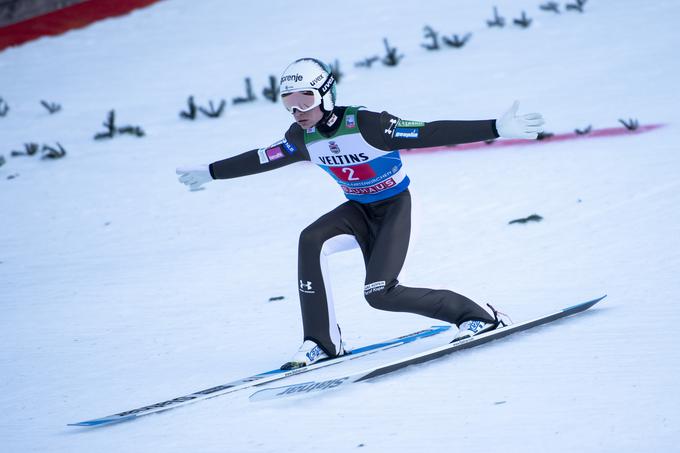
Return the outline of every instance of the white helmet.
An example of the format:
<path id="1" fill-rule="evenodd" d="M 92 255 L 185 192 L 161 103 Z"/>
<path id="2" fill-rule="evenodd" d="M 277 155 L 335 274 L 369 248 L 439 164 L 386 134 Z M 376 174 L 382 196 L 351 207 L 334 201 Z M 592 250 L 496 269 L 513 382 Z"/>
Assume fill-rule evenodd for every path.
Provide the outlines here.
<path id="1" fill-rule="evenodd" d="M 297 60 L 289 65 L 284 71 L 280 80 L 280 95 L 301 91 L 315 91 L 320 95 L 322 111 L 331 112 L 334 107 L 336 98 L 335 79 L 328 65 L 318 60 L 311 58 L 303 58 Z"/>

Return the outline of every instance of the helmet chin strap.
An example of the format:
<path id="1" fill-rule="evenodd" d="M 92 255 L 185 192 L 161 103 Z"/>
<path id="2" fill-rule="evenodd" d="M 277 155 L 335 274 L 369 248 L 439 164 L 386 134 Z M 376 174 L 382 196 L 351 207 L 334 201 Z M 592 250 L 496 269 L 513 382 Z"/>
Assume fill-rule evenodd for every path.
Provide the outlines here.
<path id="1" fill-rule="evenodd" d="M 338 121 L 338 116 L 334 113 L 335 109 L 328 111 L 324 110 L 322 106 L 323 117 L 315 124 L 314 128 L 315 127 L 330 128 Z"/>
<path id="2" fill-rule="evenodd" d="M 317 124 L 322 123 L 330 126 L 332 125 L 327 123 L 332 120 L 332 117 L 335 106 L 329 111 L 325 110 L 325 105 L 326 97 L 329 93 L 333 87 L 335 83 L 335 79 L 332 73 L 330 71 L 326 80 L 318 90 L 320 95 L 321 95 L 322 101 L 320 106 L 323 113 L 324 113 L 321 119 Z"/>

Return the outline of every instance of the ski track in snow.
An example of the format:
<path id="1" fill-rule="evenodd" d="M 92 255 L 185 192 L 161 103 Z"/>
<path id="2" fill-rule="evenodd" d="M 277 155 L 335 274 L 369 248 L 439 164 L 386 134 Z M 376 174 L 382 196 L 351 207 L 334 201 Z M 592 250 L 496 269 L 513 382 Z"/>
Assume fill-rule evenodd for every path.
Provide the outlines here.
<path id="1" fill-rule="evenodd" d="M 676 91 L 679 4 L 670 0 L 642 3 L 629 0 L 587 2 L 584 14 L 540 12 L 535 1 L 515 0 L 409 3 L 348 1 L 329 7 L 328 19 L 313 21 L 288 3 L 167 0 L 125 16 L 0 52 L 0 95 L 12 108 L 0 122 L 0 152 L 8 161 L 0 170 L 0 444 L 6 452 L 142 452 L 421 451 L 556 451 L 633 452 L 675 449 L 680 437 L 679 394 L 674 383 L 680 371 L 680 349 L 673 333 L 680 319 L 676 301 L 680 288 L 680 162 Z M 549 131 L 617 127 L 619 117 L 667 126 L 644 134 L 486 149 L 482 152 L 403 153 L 414 199 L 414 234 L 401 281 L 407 285 L 450 288 L 481 301 L 493 302 L 517 321 L 608 293 L 592 312 L 318 398 L 249 404 L 248 390 L 103 429 L 70 429 L 66 424 L 167 399 L 269 369 L 286 360 L 299 344 L 301 328 L 296 288 L 297 237 L 302 228 L 344 200 L 339 190 L 325 174 L 307 163 L 248 178 L 210 183 L 204 192 L 190 193 L 175 180 L 176 165 L 206 163 L 277 141 L 291 119 L 281 106 L 262 101 L 246 106 L 228 106 L 223 119 L 186 122 L 177 117 L 190 94 L 200 103 L 244 95 L 243 78 L 252 77 L 257 92 L 292 60 L 305 54 L 340 63 L 345 76 L 338 88 L 339 104 L 359 104 L 414 120 L 493 118 L 519 98 L 521 112 L 542 111 Z M 427 318 L 372 310 L 362 299 L 363 273 L 359 252 L 352 251 L 330 259 L 337 314 L 346 342 L 356 346 L 436 324 Z M 440 344 L 437 337 L 286 381 L 292 383 L 359 370 Z M 442 33 L 474 33 L 466 48 L 430 53 L 421 48 L 425 24 Z M 116 109 L 120 124 L 142 125 L 148 136 L 93 142 L 109 109 Z M 353 63 L 382 50 L 383 36 L 407 56 L 397 68 L 357 69 Z M 53 145 L 58 140 L 69 154 L 56 162 L 8 155 L 28 141 Z M 509 22 L 524 10 L 535 20 L 529 28 L 486 29 L 494 4 Z M 63 111 L 51 117 L 38 103 L 42 99 L 63 104 Z M 510 226 L 508 221 L 538 213 L 544 221 Z"/>

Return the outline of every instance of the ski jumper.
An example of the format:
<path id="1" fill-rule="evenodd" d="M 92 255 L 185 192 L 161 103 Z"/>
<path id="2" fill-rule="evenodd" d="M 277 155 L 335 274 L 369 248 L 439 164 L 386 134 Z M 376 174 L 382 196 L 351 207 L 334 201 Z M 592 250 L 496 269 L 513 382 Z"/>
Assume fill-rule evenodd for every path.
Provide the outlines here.
<path id="1" fill-rule="evenodd" d="M 366 269 L 364 295 L 370 306 L 382 310 L 413 313 L 457 324 L 470 320 L 494 321 L 494 317 L 480 305 L 454 291 L 407 287 L 399 284 L 398 278 L 408 250 L 411 224 L 411 198 L 408 189 L 409 181 L 399 154 L 399 149 L 448 145 L 498 138 L 494 120 L 470 121 L 437 121 L 428 123 L 402 120 L 386 112 L 377 113 L 352 107 L 336 107 L 328 120 L 314 128 L 304 130 L 294 123 L 286 133 L 284 139 L 266 148 L 251 151 L 210 164 L 210 172 L 214 179 L 233 178 L 275 169 L 298 161 L 311 161 L 329 174 L 342 189 L 348 201 L 322 216 L 301 232 L 298 250 L 298 283 L 305 340 L 314 340 L 331 357 L 341 352 L 341 339 L 327 273 L 327 257 L 331 254 L 359 246 L 362 252 Z"/>

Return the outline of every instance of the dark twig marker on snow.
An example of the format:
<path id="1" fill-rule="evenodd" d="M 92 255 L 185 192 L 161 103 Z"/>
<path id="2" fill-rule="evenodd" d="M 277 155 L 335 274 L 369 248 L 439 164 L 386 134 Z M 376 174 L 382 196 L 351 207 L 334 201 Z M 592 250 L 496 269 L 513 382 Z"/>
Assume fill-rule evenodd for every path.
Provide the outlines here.
<path id="1" fill-rule="evenodd" d="M 117 129 L 119 130 L 117 130 L 119 134 L 127 134 L 132 135 L 138 137 L 143 137 L 145 134 L 143 130 L 138 126 L 126 126 L 122 127 Z"/>
<path id="2" fill-rule="evenodd" d="M 332 73 L 336 84 L 339 84 L 341 79 L 344 77 L 344 73 L 341 72 L 340 68 L 340 64 L 338 59 L 336 59 L 333 64 L 329 64 Z"/>
<path id="3" fill-rule="evenodd" d="M 63 157 L 66 155 L 66 151 L 59 142 L 56 142 L 57 148 L 52 147 L 47 145 L 43 145 L 42 152 L 43 152 L 42 159 L 58 159 Z"/>
<path id="4" fill-rule="evenodd" d="M 575 129 L 575 133 L 578 135 L 586 135 L 592 132 L 592 125 L 588 125 L 585 129 Z"/>
<path id="5" fill-rule="evenodd" d="M 61 105 L 54 103 L 49 102 L 42 100 L 41 101 L 41 105 L 48 111 L 50 115 L 58 112 L 61 111 Z"/>
<path id="6" fill-rule="evenodd" d="M 380 56 L 371 56 L 373 57 L 368 57 L 361 61 L 355 63 L 355 67 L 362 67 L 371 68 L 372 64 L 380 60 Z"/>
<path id="7" fill-rule="evenodd" d="M 384 43 L 386 51 L 386 56 L 381 60 L 385 66 L 397 66 L 400 61 L 404 58 L 404 55 L 397 55 L 397 48 L 391 47 L 389 45 L 387 38 L 384 38 Z"/>
<path id="8" fill-rule="evenodd" d="M 568 4 L 567 3 L 565 7 L 567 11 L 578 11 L 578 12 L 583 14 L 584 10 L 583 8 L 586 2 L 586 0 L 576 0 L 576 2 L 574 3 Z"/>
<path id="9" fill-rule="evenodd" d="M 442 39 L 444 43 L 450 47 L 458 48 L 462 48 L 468 41 L 472 35 L 471 33 L 467 33 L 461 38 L 456 34 L 452 35 L 452 39 L 444 35 Z"/>
<path id="10" fill-rule="evenodd" d="M 505 19 L 498 14 L 497 6 L 496 8 L 494 5 L 494 19 L 490 21 L 488 19 L 487 22 L 487 26 L 491 28 L 493 27 L 497 27 L 502 28 L 505 26 Z"/>
<path id="11" fill-rule="evenodd" d="M 528 18 L 525 11 L 522 11 L 522 16 L 519 18 L 513 19 L 513 23 L 518 26 L 522 28 L 527 28 L 531 25 L 532 19 Z"/>
<path id="12" fill-rule="evenodd" d="M 632 119 L 632 118 L 627 121 L 620 119 L 618 120 L 626 129 L 630 131 L 634 131 L 638 129 L 639 125 L 639 123 L 637 119 Z"/>
<path id="13" fill-rule="evenodd" d="M 102 124 L 107 129 L 106 132 L 97 133 L 94 138 L 95 140 L 110 139 L 114 138 L 117 135 L 129 134 L 138 137 L 143 137 L 145 133 L 140 126 L 131 126 L 129 125 L 117 128 L 115 124 L 115 110 L 110 110 L 107 116 L 107 120 Z"/>
<path id="14" fill-rule="evenodd" d="M 276 103 L 278 99 L 279 91 L 278 83 L 277 82 L 277 78 L 273 75 L 269 75 L 269 85 L 263 89 L 262 94 L 265 99 L 267 99 L 274 103 Z"/>
<path id="15" fill-rule="evenodd" d="M 539 132 L 536 139 L 539 140 L 545 140 L 549 139 L 554 136 L 554 133 L 546 132 Z"/>
<path id="16" fill-rule="evenodd" d="M 8 104 L 1 96 L 0 99 L 0 117 L 5 117 L 8 113 L 10 109 Z"/>
<path id="17" fill-rule="evenodd" d="M 513 220 L 512 220 L 507 224 L 525 224 L 529 222 L 539 222 L 543 220 L 543 219 L 540 215 L 536 214 L 533 214 L 527 217 Z"/>
<path id="18" fill-rule="evenodd" d="M 11 154 L 12 157 L 23 156 L 32 156 L 38 153 L 38 151 L 42 150 L 42 159 L 57 159 L 66 156 L 66 151 L 61 144 L 57 142 L 55 147 L 44 145 L 43 144 L 42 149 L 38 143 L 24 143 L 24 151 L 12 151 Z"/>
<path id="19" fill-rule="evenodd" d="M 420 45 L 423 46 L 422 47 L 429 51 L 438 50 L 440 49 L 438 38 L 438 34 L 433 28 L 429 26 L 425 26 L 424 29 L 425 39 L 428 39 L 432 41 Z"/>
<path id="20" fill-rule="evenodd" d="M 252 102 L 257 99 L 253 92 L 252 88 L 251 79 L 249 78 L 245 78 L 246 92 L 246 97 L 237 97 L 232 100 L 234 104 L 239 104 Z"/>
<path id="21" fill-rule="evenodd" d="M 94 138 L 96 140 L 108 139 L 113 138 L 116 133 L 115 120 L 115 110 L 110 110 L 104 123 L 101 124 L 107 129 L 106 132 L 97 133 Z"/>
<path id="22" fill-rule="evenodd" d="M 24 151 L 11 151 L 11 155 L 12 157 L 23 156 L 32 156 L 36 154 L 39 150 L 40 148 L 39 144 L 35 143 L 25 143 L 24 146 Z"/>
<path id="23" fill-rule="evenodd" d="M 212 100 L 209 103 L 209 108 L 199 107 L 198 108 L 199 111 L 210 118 L 219 118 L 223 113 L 226 106 L 226 101 L 222 99 L 216 108 Z"/>
<path id="24" fill-rule="evenodd" d="M 188 110 L 186 111 L 180 111 L 180 117 L 184 119 L 191 120 L 195 120 L 197 115 L 197 107 L 195 103 L 194 98 L 193 96 L 190 96 L 187 101 L 188 106 Z"/>
<path id="25" fill-rule="evenodd" d="M 557 14 L 560 14 L 559 5 L 557 2 L 551 1 L 550 2 L 540 5 L 540 9 L 544 11 L 551 12 L 553 12 Z"/>

